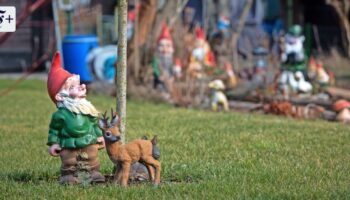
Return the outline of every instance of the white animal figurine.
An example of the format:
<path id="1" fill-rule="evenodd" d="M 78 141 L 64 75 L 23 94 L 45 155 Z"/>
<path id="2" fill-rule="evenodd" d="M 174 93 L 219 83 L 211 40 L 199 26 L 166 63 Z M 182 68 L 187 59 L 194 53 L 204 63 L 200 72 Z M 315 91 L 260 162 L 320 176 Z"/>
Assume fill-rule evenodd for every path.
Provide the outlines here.
<path id="1" fill-rule="evenodd" d="M 221 80 L 217 79 L 213 81 L 211 81 L 208 85 L 208 87 L 212 90 L 211 97 L 211 107 L 213 111 L 217 111 L 219 105 L 221 105 L 223 107 L 224 111 L 229 111 L 229 107 L 227 98 L 226 96 L 223 92 L 224 89 L 225 91 L 225 86 L 223 82 Z"/>
<path id="2" fill-rule="evenodd" d="M 292 88 L 295 92 L 300 93 L 310 93 L 312 90 L 312 86 L 309 82 L 305 81 L 305 79 L 303 73 L 299 71 L 297 71 L 294 76 L 295 76 L 295 82 L 292 82 L 291 85 Z"/>

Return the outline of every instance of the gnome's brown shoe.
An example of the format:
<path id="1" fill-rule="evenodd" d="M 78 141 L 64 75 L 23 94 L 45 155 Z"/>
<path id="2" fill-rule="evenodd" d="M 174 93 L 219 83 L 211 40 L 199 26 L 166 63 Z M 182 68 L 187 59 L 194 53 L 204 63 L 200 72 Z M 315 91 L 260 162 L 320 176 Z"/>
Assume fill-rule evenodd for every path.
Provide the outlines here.
<path id="1" fill-rule="evenodd" d="M 91 174 L 91 180 L 92 178 L 91 182 L 94 183 L 104 183 L 105 181 L 105 177 L 98 171 L 92 171 Z"/>
<path id="2" fill-rule="evenodd" d="M 59 182 L 62 185 L 72 185 L 77 184 L 79 183 L 78 179 L 71 174 L 67 174 L 69 175 L 64 175 L 60 177 Z"/>

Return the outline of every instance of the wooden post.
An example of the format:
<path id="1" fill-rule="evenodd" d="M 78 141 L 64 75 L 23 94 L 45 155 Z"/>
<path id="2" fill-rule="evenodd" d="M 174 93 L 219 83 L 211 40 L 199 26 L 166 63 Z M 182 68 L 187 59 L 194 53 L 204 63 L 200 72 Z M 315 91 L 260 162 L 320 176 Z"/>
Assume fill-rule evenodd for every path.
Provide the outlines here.
<path id="1" fill-rule="evenodd" d="M 118 3 L 118 50 L 117 73 L 116 89 L 117 97 L 117 111 L 121 121 L 119 127 L 121 134 L 121 139 L 122 143 L 125 143 L 126 127 L 125 129 L 126 119 L 126 92 L 127 78 L 126 74 L 127 58 L 127 0 L 119 0 Z"/>

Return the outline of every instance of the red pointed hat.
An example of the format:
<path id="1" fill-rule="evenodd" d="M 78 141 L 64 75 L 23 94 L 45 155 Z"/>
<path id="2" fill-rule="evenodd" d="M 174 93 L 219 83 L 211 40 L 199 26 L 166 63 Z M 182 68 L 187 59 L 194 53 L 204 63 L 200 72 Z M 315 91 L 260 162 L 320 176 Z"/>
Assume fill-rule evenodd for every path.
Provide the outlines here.
<path id="1" fill-rule="evenodd" d="M 182 63 L 180 59 L 178 58 L 176 58 L 175 61 L 175 65 L 181 67 L 182 67 Z"/>
<path id="2" fill-rule="evenodd" d="M 127 15 L 128 17 L 127 16 L 128 20 L 133 21 L 134 21 L 136 16 L 136 12 L 134 11 L 129 11 Z"/>
<path id="3" fill-rule="evenodd" d="M 158 42 L 162 39 L 168 39 L 168 40 L 172 41 L 172 37 L 171 36 L 170 31 L 166 23 L 163 23 L 162 30 L 160 36 L 158 38 L 157 42 Z"/>
<path id="4" fill-rule="evenodd" d="M 139 12 L 140 8 L 141 8 L 141 4 L 139 3 L 138 3 L 133 10 L 129 11 L 128 10 L 127 17 L 128 15 L 128 20 L 133 21 L 134 21 Z"/>
<path id="5" fill-rule="evenodd" d="M 316 61 L 314 57 L 312 55 L 309 60 L 309 64 L 316 64 Z"/>
<path id="6" fill-rule="evenodd" d="M 62 62 L 61 57 L 59 52 L 56 52 L 54 56 L 51 64 L 51 68 L 48 74 L 47 85 L 48 94 L 53 102 L 56 103 L 55 95 L 56 97 L 56 95 L 60 90 L 65 82 L 69 77 L 73 76 L 74 75 L 68 72 L 69 71 L 64 70 L 62 66 Z"/>
<path id="7" fill-rule="evenodd" d="M 317 63 L 316 62 L 316 66 L 319 70 L 319 68 L 323 68 L 323 63 L 319 63 L 321 62 Z"/>
<path id="8" fill-rule="evenodd" d="M 195 33 L 198 40 L 199 39 L 205 40 L 205 34 L 202 28 L 198 27 L 195 29 Z"/>

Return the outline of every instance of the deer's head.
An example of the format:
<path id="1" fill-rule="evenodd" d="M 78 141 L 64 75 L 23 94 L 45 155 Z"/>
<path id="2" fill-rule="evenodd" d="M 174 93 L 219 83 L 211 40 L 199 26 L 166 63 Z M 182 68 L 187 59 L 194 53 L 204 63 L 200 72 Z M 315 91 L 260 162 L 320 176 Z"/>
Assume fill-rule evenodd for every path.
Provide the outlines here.
<path id="1" fill-rule="evenodd" d="M 107 117 L 107 111 L 101 116 L 103 117 L 99 119 L 99 126 L 103 133 L 103 136 L 106 142 L 108 142 L 112 143 L 120 141 L 121 138 L 120 133 L 118 126 L 118 125 L 120 122 L 120 120 L 115 111 L 114 113 L 112 108 L 111 111 L 111 119 L 109 122 L 109 117 Z"/>

